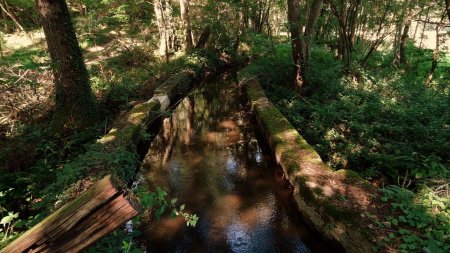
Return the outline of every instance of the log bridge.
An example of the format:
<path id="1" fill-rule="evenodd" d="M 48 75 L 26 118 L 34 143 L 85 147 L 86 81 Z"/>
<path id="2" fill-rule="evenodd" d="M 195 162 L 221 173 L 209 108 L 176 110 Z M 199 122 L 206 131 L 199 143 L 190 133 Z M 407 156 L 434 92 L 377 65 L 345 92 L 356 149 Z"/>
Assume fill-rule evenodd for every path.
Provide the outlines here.
<path id="1" fill-rule="evenodd" d="M 97 240 L 113 231 L 137 215 L 141 209 L 137 200 L 128 192 L 120 181 L 114 179 L 111 175 L 107 175 L 81 195 L 58 210 L 39 223 L 2 249 L 0 253 L 38 252 L 42 253 L 47 252 L 51 253 L 58 252 L 77 252 L 81 251 L 92 244 Z"/>

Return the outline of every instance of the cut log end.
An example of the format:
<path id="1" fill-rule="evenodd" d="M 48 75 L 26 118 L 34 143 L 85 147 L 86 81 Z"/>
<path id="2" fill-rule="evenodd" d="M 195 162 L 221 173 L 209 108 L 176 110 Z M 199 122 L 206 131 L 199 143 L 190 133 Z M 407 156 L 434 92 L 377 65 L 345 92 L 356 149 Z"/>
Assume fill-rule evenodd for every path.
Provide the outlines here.
<path id="1" fill-rule="evenodd" d="M 137 215 L 141 209 L 138 201 L 125 190 L 122 183 L 108 175 L 94 185 L 87 191 L 71 202 L 64 206 L 35 226 L 23 234 L 0 251 L 0 253 L 21 252 L 79 252 L 91 245 L 99 239 L 113 231 Z"/>

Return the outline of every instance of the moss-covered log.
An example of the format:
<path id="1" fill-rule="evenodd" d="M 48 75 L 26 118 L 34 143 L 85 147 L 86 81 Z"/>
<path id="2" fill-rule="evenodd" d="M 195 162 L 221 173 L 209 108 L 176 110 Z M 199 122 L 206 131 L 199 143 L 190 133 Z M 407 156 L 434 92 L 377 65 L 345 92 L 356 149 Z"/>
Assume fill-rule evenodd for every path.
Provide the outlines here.
<path id="1" fill-rule="evenodd" d="M 19 237 L 0 251 L 2 253 L 27 252 L 78 252 L 84 249 L 100 238 L 111 232 L 138 214 L 140 209 L 138 202 L 129 194 L 118 180 L 114 180 L 111 176 L 106 176 L 84 193 L 74 200 L 67 204 Z"/>

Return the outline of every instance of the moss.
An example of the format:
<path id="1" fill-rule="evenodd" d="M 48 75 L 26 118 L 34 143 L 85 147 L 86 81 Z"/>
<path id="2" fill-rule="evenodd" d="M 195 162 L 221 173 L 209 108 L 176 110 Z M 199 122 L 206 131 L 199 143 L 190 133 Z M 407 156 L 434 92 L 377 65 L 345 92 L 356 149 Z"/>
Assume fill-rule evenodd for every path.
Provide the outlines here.
<path id="1" fill-rule="evenodd" d="M 362 186 L 367 190 L 370 191 L 374 191 L 374 188 L 372 184 L 363 178 L 356 172 L 352 170 L 341 169 L 341 170 L 336 171 L 335 173 L 345 176 L 345 177 L 350 183 L 354 184 L 358 184 Z"/>
<path id="2" fill-rule="evenodd" d="M 159 94 L 159 95 L 163 94 L 168 96 L 171 101 L 180 94 L 184 94 L 188 92 L 190 90 L 191 84 L 195 77 L 195 73 L 192 71 L 184 71 L 171 77 L 167 80 L 155 90 L 155 94 Z"/>
<path id="3" fill-rule="evenodd" d="M 149 114 L 150 112 L 159 110 L 160 106 L 160 104 L 158 100 L 153 100 L 143 103 L 139 104 L 133 107 L 129 113 L 127 115 L 127 122 L 133 124 L 138 124 L 142 122 Z"/>
<path id="4" fill-rule="evenodd" d="M 298 177 L 297 186 L 298 188 L 299 186 L 299 193 L 301 197 L 305 202 L 306 204 L 314 206 L 318 206 L 320 204 L 318 203 L 317 202 L 314 193 L 314 191 L 307 185 L 308 179 L 307 177 Z"/>
<path id="5" fill-rule="evenodd" d="M 345 221 L 346 223 L 355 224 L 355 222 L 359 219 L 355 219 L 355 217 L 359 217 L 359 213 L 357 211 L 353 211 L 349 209 L 345 209 L 340 206 L 338 206 L 330 201 L 328 200 L 324 200 L 321 205 L 322 205 L 324 209 L 326 214 L 330 216 L 334 219 L 338 221 Z"/>
<path id="6" fill-rule="evenodd" d="M 247 95 L 251 100 L 255 101 L 262 97 L 266 97 L 264 90 L 259 86 L 255 80 L 251 80 L 247 83 L 246 88 Z"/>
<path id="7" fill-rule="evenodd" d="M 287 167 L 287 172 L 289 175 L 293 174 L 298 171 L 300 171 L 300 167 L 296 164 L 294 163 L 290 163 Z"/>
<path id="8" fill-rule="evenodd" d="M 262 107 L 262 106 L 257 108 L 257 111 L 260 117 L 262 122 L 264 122 L 265 125 L 270 133 L 275 136 L 280 137 L 284 134 L 285 134 L 285 131 L 289 131 L 293 129 L 293 128 L 287 120 L 281 113 L 281 112 L 276 109 L 273 107 Z"/>
<path id="9" fill-rule="evenodd" d="M 286 170 L 289 175 L 291 175 L 300 170 L 301 169 L 299 165 L 296 161 L 298 160 L 298 154 L 295 149 L 287 149 L 282 152 L 280 158 L 280 159 L 284 165 Z"/>
<path id="10" fill-rule="evenodd" d="M 323 189 L 321 188 L 313 188 L 312 191 L 318 196 L 325 196 L 323 192 Z"/>
<path id="11" fill-rule="evenodd" d="M 335 172 L 338 174 L 340 174 L 345 176 L 346 178 L 351 179 L 362 180 L 362 178 L 357 172 L 350 170 L 344 169 L 342 169 Z"/>

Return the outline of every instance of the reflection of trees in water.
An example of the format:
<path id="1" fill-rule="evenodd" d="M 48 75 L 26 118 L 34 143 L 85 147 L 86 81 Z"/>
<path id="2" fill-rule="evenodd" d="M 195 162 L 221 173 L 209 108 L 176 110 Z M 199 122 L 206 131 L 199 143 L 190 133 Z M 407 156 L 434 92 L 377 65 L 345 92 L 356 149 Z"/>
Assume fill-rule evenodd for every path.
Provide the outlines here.
<path id="1" fill-rule="evenodd" d="M 284 228 L 286 219 L 277 199 L 279 195 L 273 175 L 273 169 L 260 148 L 247 115 L 240 107 L 238 90 L 229 91 L 234 87 L 223 88 L 221 84 L 211 84 L 190 95 L 182 101 L 169 119 L 165 119 L 161 131 L 151 144 L 151 148 L 144 161 L 148 170 L 148 180 L 157 185 L 165 187 L 172 195 L 178 197 L 180 203 L 185 203 L 191 212 L 197 213 L 200 217 L 198 227 L 193 231 L 179 228 L 178 223 L 164 219 L 154 227 L 165 231 L 173 240 L 169 243 L 172 250 L 187 243 L 211 252 L 237 250 L 241 252 L 258 252 L 271 247 L 281 248 L 275 242 L 288 236 Z M 290 252 L 289 243 L 284 242 L 284 252 Z"/>

